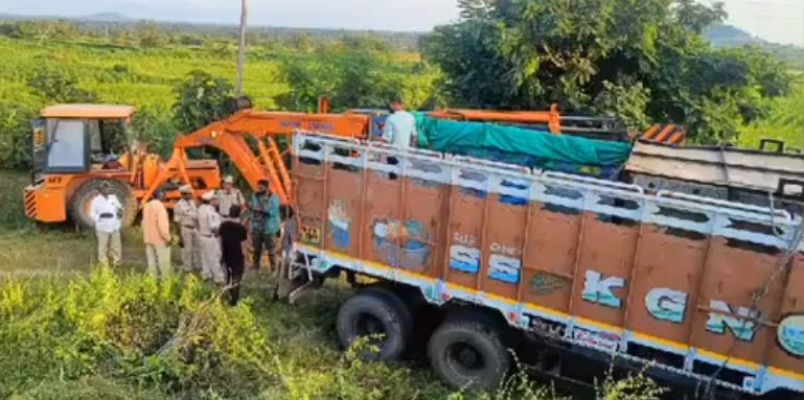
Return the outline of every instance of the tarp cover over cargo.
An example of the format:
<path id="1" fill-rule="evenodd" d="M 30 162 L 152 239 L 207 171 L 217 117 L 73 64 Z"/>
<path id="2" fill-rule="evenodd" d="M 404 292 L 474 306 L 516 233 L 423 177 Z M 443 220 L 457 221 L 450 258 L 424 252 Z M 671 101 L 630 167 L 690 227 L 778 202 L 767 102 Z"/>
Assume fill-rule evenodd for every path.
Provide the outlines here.
<path id="1" fill-rule="evenodd" d="M 547 170 L 595 176 L 601 178 L 614 179 L 630 155 L 632 145 L 628 143 L 603 141 L 565 135 L 556 135 L 548 132 L 488 123 L 464 122 L 435 119 L 422 114 L 417 114 L 417 127 L 419 131 L 419 146 L 441 152 L 503 162 Z"/>

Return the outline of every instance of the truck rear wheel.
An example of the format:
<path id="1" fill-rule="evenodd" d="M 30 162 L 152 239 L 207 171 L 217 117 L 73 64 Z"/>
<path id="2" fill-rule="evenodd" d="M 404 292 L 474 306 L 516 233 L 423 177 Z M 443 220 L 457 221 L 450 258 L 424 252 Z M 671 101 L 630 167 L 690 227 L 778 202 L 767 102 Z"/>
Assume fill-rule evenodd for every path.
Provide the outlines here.
<path id="1" fill-rule="evenodd" d="M 485 324 L 477 320 L 462 318 L 448 319 L 438 328 L 429 341 L 428 352 L 432 367 L 449 386 L 461 390 L 484 390 L 493 388 L 501 384 L 510 367 L 510 358 L 499 333 L 492 325 Z"/>
<path id="2" fill-rule="evenodd" d="M 342 346 L 347 349 L 351 347 L 361 338 L 365 338 L 369 347 L 377 347 L 380 351 L 373 351 L 369 348 L 359 350 L 360 357 L 367 360 L 380 361 L 397 359 L 406 349 L 412 331 L 410 314 L 402 301 L 392 293 L 374 288 L 369 288 L 348 299 L 340 308 L 337 320 L 337 331 Z"/>
<path id="3" fill-rule="evenodd" d="M 128 185 L 123 182 L 115 180 L 95 179 L 83 183 L 75 192 L 70 199 L 68 211 L 72 220 L 78 228 L 89 230 L 94 229 L 94 222 L 90 213 L 90 206 L 92 201 L 98 194 L 98 190 L 103 182 L 108 182 L 110 186 L 110 192 L 116 196 L 120 202 L 123 208 L 123 216 L 122 225 L 124 228 L 132 225 L 138 213 L 138 206 L 137 201 Z"/>

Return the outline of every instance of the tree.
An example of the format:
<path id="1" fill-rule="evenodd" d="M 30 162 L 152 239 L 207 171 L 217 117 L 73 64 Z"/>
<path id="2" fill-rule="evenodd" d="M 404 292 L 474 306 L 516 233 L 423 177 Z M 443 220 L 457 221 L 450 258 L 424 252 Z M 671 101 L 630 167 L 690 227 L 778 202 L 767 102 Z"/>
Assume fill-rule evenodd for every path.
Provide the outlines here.
<path id="1" fill-rule="evenodd" d="M 280 106 L 286 109 L 301 111 L 314 111 L 317 106 L 318 98 L 323 95 L 329 96 L 337 109 L 358 108 L 385 108 L 392 97 L 403 96 L 413 109 L 432 103 L 433 79 L 425 80 L 420 72 L 399 66 L 387 49 L 387 43 L 368 37 L 347 37 L 335 45 L 324 48 L 312 57 L 302 55 L 284 62 L 281 69 L 285 79 L 289 84 L 291 90 L 277 99 Z"/>
<path id="2" fill-rule="evenodd" d="M 692 0 L 461 0 L 462 18 L 459 22 L 439 27 L 423 41 L 422 46 L 427 60 L 439 66 L 446 76 L 445 89 L 455 103 L 468 107 L 518 109 L 546 109 L 552 102 L 560 103 L 565 112 L 585 114 L 612 114 L 625 117 L 633 129 L 640 129 L 649 121 L 687 124 L 696 140 L 709 143 L 732 140 L 740 124 L 751 120 L 761 114 L 762 98 L 783 93 L 789 86 L 789 78 L 779 63 L 764 56 L 760 57 L 714 49 L 700 35 L 704 28 L 725 18 L 722 6 L 707 7 Z"/>
<path id="3" fill-rule="evenodd" d="M 44 69 L 39 69 L 28 82 L 28 85 L 36 95 L 42 97 L 46 102 L 65 103 L 91 103 L 97 101 L 97 95 L 93 92 L 85 90 L 79 87 L 78 81 L 74 78 L 63 73 L 58 70 Z"/>
<path id="4" fill-rule="evenodd" d="M 234 88 L 230 82 L 225 79 L 215 76 L 203 71 L 197 70 L 190 73 L 187 77 L 175 90 L 178 99 L 173 108 L 177 127 L 187 133 L 192 132 L 211 123 L 222 119 L 230 115 L 232 111 L 231 103 L 234 96 Z"/>
<path id="5" fill-rule="evenodd" d="M 136 25 L 135 33 L 139 41 L 140 46 L 145 47 L 159 47 L 165 45 L 167 42 L 167 38 L 163 31 L 157 24 L 150 22 L 143 22 Z"/>

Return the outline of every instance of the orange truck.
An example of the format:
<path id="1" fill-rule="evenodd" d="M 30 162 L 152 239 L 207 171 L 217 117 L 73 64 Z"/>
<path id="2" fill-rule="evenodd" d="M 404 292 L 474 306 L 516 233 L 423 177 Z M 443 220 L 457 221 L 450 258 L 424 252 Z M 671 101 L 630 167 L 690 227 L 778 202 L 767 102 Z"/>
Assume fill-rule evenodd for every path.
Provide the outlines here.
<path id="1" fill-rule="evenodd" d="M 296 273 L 315 283 L 341 275 L 370 277 L 380 282 L 360 290 L 341 305 L 337 320 L 338 337 L 344 346 L 351 346 L 358 337 L 373 336 L 380 351 L 366 356 L 383 360 L 395 359 L 424 336 L 431 365 L 445 382 L 456 388 L 483 389 L 499 384 L 513 363 L 508 348 L 528 352 L 542 372 L 565 375 L 572 360 L 595 360 L 645 368 L 656 376 L 734 393 L 798 400 L 804 396 L 804 255 L 802 219 L 784 211 L 671 192 L 647 193 L 639 186 L 547 172 L 417 150 L 405 151 L 328 136 L 300 133 L 294 137 L 293 179 L 297 209 Z M 421 315 L 439 315 L 436 329 L 428 332 Z"/>

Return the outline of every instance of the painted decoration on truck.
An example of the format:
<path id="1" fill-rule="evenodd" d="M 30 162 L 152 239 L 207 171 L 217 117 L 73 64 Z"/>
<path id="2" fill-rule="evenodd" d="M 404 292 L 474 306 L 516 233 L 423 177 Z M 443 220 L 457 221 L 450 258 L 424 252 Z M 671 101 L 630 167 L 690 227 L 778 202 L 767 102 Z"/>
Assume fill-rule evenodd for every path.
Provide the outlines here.
<path id="1" fill-rule="evenodd" d="M 341 199 L 334 199 L 330 204 L 328 211 L 328 218 L 330 233 L 334 239 L 335 247 L 342 250 L 346 250 L 350 248 L 351 244 L 351 218 L 348 214 L 348 209 L 346 201 Z"/>
<path id="2" fill-rule="evenodd" d="M 472 248 L 461 245 L 453 245 L 450 249 L 450 267 L 455 270 L 471 274 L 476 274 L 480 272 L 481 260 L 482 255 L 480 250 L 476 248 Z"/>
<path id="3" fill-rule="evenodd" d="M 530 292 L 536 296 L 548 296 L 570 286 L 571 280 L 562 276 L 552 274 L 548 272 L 539 272 L 534 275 L 533 279 L 531 279 L 529 288 Z"/>
<path id="4" fill-rule="evenodd" d="M 649 313 L 655 318 L 661 320 L 680 324 L 684 321 L 687 305 L 687 293 L 682 292 L 666 288 L 656 288 L 647 293 L 645 300 L 645 305 Z"/>
<path id="5" fill-rule="evenodd" d="M 488 276 L 492 279 L 513 284 L 518 284 L 520 279 L 521 265 L 521 261 L 518 259 L 496 254 L 492 254 L 489 259 L 489 265 Z"/>
<path id="6" fill-rule="evenodd" d="M 759 311 L 750 309 L 745 307 L 738 307 L 736 313 L 734 313 L 731 306 L 724 301 L 715 300 L 711 300 L 710 305 L 711 311 L 706 326 L 706 330 L 712 333 L 719 334 L 726 334 L 727 328 L 731 330 L 737 339 L 749 342 L 753 341 L 756 331 L 756 324 L 755 320 L 759 318 Z"/>
<path id="7" fill-rule="evenodd" d="M 376 248 L 384 262 L 392 266 L 411 271 L 423 271 L 429 264 L 429 258 L 432 251 L 431 244 L 431 237 L 424 224 L 419 221 L 411 219 L 403 223 L 399 221 L 385 218 L 375 220 L 372 224 L 373 241 Z"/>
<path id="8" fill-rule="evenodd" d="M 625 279 L 616 276 L 608 277 L 604 277 L 601 273 L 591 270 L 586 271 L 586 279 L 582 295 L 584 300 L 595 303 L 614 308 L 622 308 L 623 302 L 613 291 L 616 289 L 625 287 Z"/>
<path id="9" fill-rule="evenodd" d="M 777 339 L 781 347 L 790 354 L 797 357 L 804 357 L 804 315 L 792 315 L 785 318 L 780 324 L 777 331 Z"/>
<path id="10" fill-rule="evenodd" d="M 574 340 L 579 344 L 606 352 L 613 352 L 617 351 L 622 339 L 620 335 L 611 332 L 595 331 L 588 330 L 576 327 L 572 332 Z"/>
<path id="11" fill-rule="evenodd" d="M 307 225 L 302 225 L 300 232 L 301 234 L 301 241 L 306 244 L 317 245 L 321 245 L 321 230 L 319 227 Z"/>

